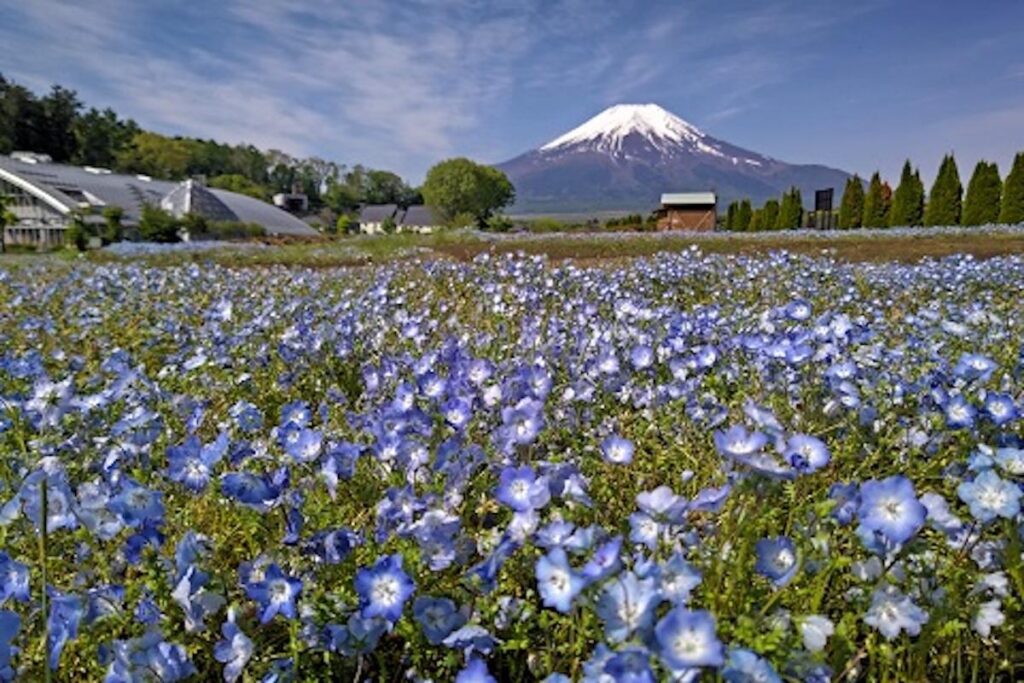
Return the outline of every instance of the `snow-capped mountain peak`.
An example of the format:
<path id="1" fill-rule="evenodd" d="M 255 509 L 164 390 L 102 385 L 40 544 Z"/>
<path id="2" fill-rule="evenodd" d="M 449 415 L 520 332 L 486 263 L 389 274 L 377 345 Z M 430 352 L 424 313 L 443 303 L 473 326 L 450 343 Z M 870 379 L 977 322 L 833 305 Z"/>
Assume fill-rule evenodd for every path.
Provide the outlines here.
<path id="1" fill-rule="evenodd" d="M 701 130 L 656 104 L 619 104 L 606 109 L 576 128 L 542 146 L 540 151 L 551 151 L 570 146 L 585 144 L 606 152 L 621 151 L 624 138 L 634 134 L 642 136 L 657 148 L 688 143 L 697 146 L 706 136 Z"/>

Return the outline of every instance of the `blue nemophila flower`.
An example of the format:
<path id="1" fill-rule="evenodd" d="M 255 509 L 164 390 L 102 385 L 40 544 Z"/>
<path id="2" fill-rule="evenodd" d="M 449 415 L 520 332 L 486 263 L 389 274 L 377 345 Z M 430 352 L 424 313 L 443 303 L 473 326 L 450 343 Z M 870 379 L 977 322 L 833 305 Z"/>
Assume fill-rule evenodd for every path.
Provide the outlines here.
<path id="1" fill-rule="evenodd" d="M 209 578 L 207 574 L 201 571 L 194 566 L 189 566 L 179 579 L 171 595 L 172 599 L 182 608 L 185 614 L 185 632 L 195 632 L 205 630 L 204 618 L 215 613 L 226 603 L 225 598 L 219 594 L 211 591 L 206 588 Z"/>
<path id="2" fill-rule="evenodd" d="M 309 463 L 315 461 L 320 456 L 323 440 L 323 435 L 321 431 L 299 426 L 290 423 L 287 427 L 282 430 L 281 435 L 285 452 L 296 461 L 302 463 Z"/>
<path id="3" fill-rule="evenodd" d="M 196 435 L 190 435 L 182 445 L 169 447 L 167 451 L 168 465 L 168 475 L 171 480 L 182 484 L 193 491 L 200 492 L 206 488 L 210 480 L 213 467 L 223 458 L 229 444 L 228 433 L 222 432 L 216 442 L 203 446 Z"/>
<path id="4" fill-rule="evenodd" d="M 0 607 L 9 599 L 13 599 L 25 602 L 29 601 L 29 571 L 27 566 L 10 558 L 5 552 L 0 551 Z"/>
<path id="5" fill-rule="evenodd" d="M 497 683 L 497 680 L 490 674 L 484 661 L 477 657 L 470 657 L 466 665 L 455 677 L 455 683 Z"/>
<path id="6" fill-rule="evenodd" d="M 462 651 L 465 657 L 470 657 L 475 651 L 488 656 L 497 644 L 493 636 L 485 629 L 475 624 L 468 624 L 456 630 L 443 640 L 443 644 L 450 648 Z"/>
<path id="7" fill-rule="evenodd" d="M 588 582 L 595 583 L 615 573 L 621 566 L 620 556 L 623 540 L 622 536 L 616 536 L 597 547 L 582 569 L 581 572 Z"/>
<path id="8" fill-rule="evenodd" d="M 79 626 L 85 613 L 85 606 L 81 597 L 68 593 L 63 593 L 47 586 L 47 590 L 50 600 L 50 612 L 47 624 L 49 634 L 48 643 L 49 662 L 51 669 L 57 670 L 62 651 L 67 642 L 77 637 Z"/>
<path id="9" fill-rule="evenodd" d="M 221 492 L 227 497 L 235 500 L 260 512 L 266 512 L 276 503 L 282 492 L 282 487 L 271 477 L 245 472 L 230 472 L 221 475 Z"/>
<path id="10" fill-rule="evenodd" d="M 636 370 L 643 370 L 651 366 L 654 361 L 654 350 L 649 346 L 644 344 L 640 344 L 632 347 L 629 355 L 631 363 Z"/>
<path id="11" fill-rule="evenodd" d="M 381 617 L 391 623 L 400 619 L 406 602 L 415 591 L 415 583 L 404 571 L 402 567 L 403 560 L 400 554 L 380 557 L 370 568 L 361 568 L 356 572 L 355 587 L 360 599 L 361 614 L 364 618 Z"/>
<path id="12" fill-rule="evenodd" d="M 980 354 L 963 353 L 953 369 L 954 374 L 965 379 L 979 379 L 986 381 L 998 366 L 992 359 Z"/>
<path id="13" fill-rule="evenodd" d="M 656 679 L 650 664 L 650 652 L 644 647 L 627 647 L 611 656 L 604 665 L 603 673 L 616 683 L 655 683 Z"/>
<path id="14" fill-rule="evenodd" d="M 727 659 L 721 673 L 723 680 L 729 683 L 782 683 L 782 680 L 769 662 L 752 651 L 741 648 L 733 648 L 729 650 Z"/>
<path id="15" fill-rule="evenodd" d="M 301 592 L 303 584 L 301 579 L 286 575 L 276 563 L 272 563 L 266 568 L 261 579 L 248 582 L 244 587 L 249 598 L 258 602 L 261 610 L 260 617 L 261 625 L 269 622 L 275 615 L 280 614 L 286 618 L 291 619 L 296 618 L 296 602 Z"/>
<path id="16" fill-rule="evenodd" d="M 987 523 L 999 517 L 1014 518 L 1020 513 L 1021 507 L 1020 501 L 1022 494 L 1019 485 L 1014 482 L 1003 479 L 992 470 L 985 470 L 972 480 L 961 483 L 957 490 L 960 499 L 969 505 L 971 515 L 980 522 Z"/>
<path id="17" fill-rule="evenodd" d="M 18 614 L 12 611 L 0 610 L 0 681 L 14 681 L 15 672 L 10 665 L 11 656 L 15 649 L 11 644 L 20 629 L 20 618 Z"/>
<path id="18" fill-rule="evenodd" d="M 872 596 L 872 603 L 864 617 L 865 622 L 879 631 L 886 639 L 891 640 L 897 637 L 901 631 L 905 631 L 912 636 L 918 635 L 923 624 L 928 621 L 928 614 L 923 610 L 913 603 L 911 599 L 891 586 L 885 586 L 875 590 Z"/>
<path id="19" fill-rule="evenodd" d="M 795 575 L 799 567 L 796 548 L 792 540 L 786 537 L 781 536 L 774 538 L 767 538 L 759 540 L 756 544 L 757 559 L 755 569 L 760 574 L 768 578 L 778 587 L 785 586 Z"/>
<path id="20" fill-rule="evenodd" d="M 810 615 L 803 618 L 800 623 L 800 631 L 805 648 L 812 652 L 818 652 L 824 649 L 828 639 L 834 632 L 834 625 L 832 621 L 825 617 L 818 615 Z"/>
<path id="21" fill-rule="evenodd" d="M 995 461 L 999 468 L 1008 474 L 1015 476 L 1024 476 L 1024 448 L 1003 447 L 996 450 L 995 457 Z"/>
<path id="22" fill-rule="evenodd" d="M 639 512 L 630 514 L 629 521 L 631 528 L 629 539 L 634 543 L 646 546 L 652 550 L 656 550 L 659 542 L 662 530 L 662 526 L 657 520 L 646 514 Z"/>
<path id="23" fill-rule="evenodd" d="M 246 401 L 239 401 L 232 406 L 229 413 L 235 421 L 238 427 L 242 432 L 251 433 L 258 431 L 262 428 L 263 420 L 262 414 L 254 404 Z"/>
<path id="24" fill-rule="evenodd" d="M 681 553 L 676 552 L 663 564 L 657 568 L 656 576 L 661 597 L 675 605 L 685 605 L 689 600 L 691 591 L 702 582 L 702 574 L 686 561 Z"/>
<path id="25" fill-rule="evenodd" d="M 224 639 L 217 642 L 214 648 L 214 659 L 224 664 L 223 676 L 226 683 L 234 683 L 241 675 L 244 668 L 254 653 L 254 642 L 236 625 L 234 609 L 230 609 L 221 630 Z"/>
<path id="26" fill-rule="evenodd" d="M 802 434 L 798 434 L 790 437 L 786 443 L 783 456 L 792 468 L 801 473 L 809 473 L 817 471 L 828 464 L 831 456 L 827 446 L 820 440 L 812 436 Z"/>
<path id="27" fill-rule="evenodd" d="M 860 487 L 855 483 L 835 482 L 829 489 L 829 498 L 836 502 L 830 514 L 839 524 L 845 526 L 852 522 L 860 506 Z"/>
<path id="28" fill-rule="evenodd" d="M 894 544 L 903 544 L 915 535 L 924 523 L 927 511 L 917 498 L 912 482 L 903 475 L 895 475 L 882 480 L 870 480 L 862 483 L 860 489 L 860 504 L 858 512 L 862 529 L 867 532 L 880 533 L 884 539 Z"/>
<path id="29" fill-rule="evenodd" d="M 581 576 L 570 566 L 565 551 L 561 548 L 554 548 L 545 556 L 539 558 L 536 563 L 536 577 L 538 584 L 538 590 L 544 605 L 566 614 L 571 610 L 573 601 L 586 585 L 585 579 Z"/>
<path id="30" fill-rule="evenodd" d="M 676 495 L 670 487 L 662 485 L 651 491 L 645 491 L 637 494 L 636 502 L 641 511 L 658 520 L 676 524 L 681 523 L 687 507 L 687 502 L 683 497 Z"/>
<path id="31" fill-rule="evenodd" d="M 659 655 L 668 667 L 675 671 L 699 667 L 718 667 L 724 663 L 724 647 L 717 637 L 714 617 L 705 610 L 692 611 L 681 607 L 674 607 L 656 624 L 655 631 Z"/>
<path id="32" fill-rule="evenodd" d="M 745 458 L 759 453 L 767 443 L 767 437 L 759 431 L 748 432 L 742 425 L 737 425 L 725 430 L 714 431 L 713 438 L 715 446 L 721 455 L 733 458 Z"/>
<path id="33" fill-rule="evenodd" d="M 134 683 L 154 678 L 162 683 L 172 683 L 183 680 L 198 673 L 189 659 L 183 646 L 165 641 L 159 631 L 153 630 L 139 638 L 114 641 L 112 648 L 114 659 L 108 670 L 104 683 Z"/>
<path id="34" fill-rule="evenodd" d="M 288 425 L 293 425 L 300 428 L 308 427 L 311 423 L 312 419 L 312 411 L 306 401 L 296 400 L 283 405 L 280 411 L 280 424 L 282 427 Z"/>
<path id="35" fill-rule="evenodd" d="M 634 451 L 634 445 L 630 440 L 617 435 L 611 435 L 603 440 L 601 447 L 602 456 L 606 462 L 616 464 L 628 464 L 632 462 Z"/>
<path id="36" fill-rule="evenodd" d="M 430 596 L 421 596 L 416 598 L 413 605 L 413 614 L 416 621 L 420 624 L 427 639 L 433 645 L 440 645 L 446 637 L 466 623 L 466 616 L 458 610 L 454 602 L 447 598 L 437 598 Z"/>
<path id="37" fill-rule="evenodd" d="M 956 395 L 947 402 L 945 408 L 946 423 L 952 429 L 958 429 L 973 427 L 977 414 L 977 409 L 972 405 L 961 395 Z"/>
<path id="38" fill-rule="evenodd" d="M 1001 601 L 998 599 L 994 599 L 981 604 L 978 611 L 972 621 L 972 628 L 980 635 L 984 638 L 990 638 L 993 629 L 1004 624 L 1006 619 L 1005 615 L 1001 610 Z"/>
<path id="39" fill-rule="evenodd" d="M 640 579 L 632 572 L 627 571 L 607 582 L 596 606 L 597 615 L 605 621 L 605 637 L 612 642 L 621 642 L 627 640 L 634 633 L 648 629 L 652 623 L 655 615 L 654 611 L 659 601 L 659 595 L 655 578 Z"/>
<path id="40" fill-rule="evenodd" d="M 997 426 L 1002 426 L 1018 418 L 1019 416 L 1014 400 L 1012 397 L 1004 393 L 991 392 L 986 395 L 984 403 L 984 409 L 989 419 Z"/>
<path id="41" fill-rule="evenodd" d="M 550 498 L 549 480 L 545 477 L 538 478 L 532 468 L 528 466 L 516 467 L 509 466 L 502 470 L 495 493 L 498 500 L 518 512 L 526 512 L 545 507 Z"/>
<path id="42" fill-rule="evenodd" d="M 118 515 L 126 526 L 133 527 L 141 526 L 148 522 L 158 523 L 162 522 L 164 514 L 163 493 L 145 487 L 130 479 L 125 478 L 122 484 L 120 492 L 110 500 L 109 508 L 114 514 Z"/>

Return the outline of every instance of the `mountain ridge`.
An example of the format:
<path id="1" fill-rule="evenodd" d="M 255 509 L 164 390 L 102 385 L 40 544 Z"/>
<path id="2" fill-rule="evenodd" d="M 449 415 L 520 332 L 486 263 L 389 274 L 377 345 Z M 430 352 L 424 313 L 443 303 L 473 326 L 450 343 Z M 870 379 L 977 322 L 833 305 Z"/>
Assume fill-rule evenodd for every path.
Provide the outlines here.
<path id="1" fill-rule="evenodd" d="M 661 193 L 670 192 L 715 190 L 722 206 L 735 199 L 748 198 L 759 204 L 794 185 L 800 188 L 806 201 L 813 199 L 813 190 L 829 187 L 840 189 L 850 175 L 844 171 L 817 164 L 790 164 L 718 139 L 658 105 L 650 104 L 618 104 L 606 109 L 566 133 L 533 150 L 496 165 L 507 174 L 517 189 L 516 213 L 566 213 L 584 211 L 647 211 L 656 207 Z"/>

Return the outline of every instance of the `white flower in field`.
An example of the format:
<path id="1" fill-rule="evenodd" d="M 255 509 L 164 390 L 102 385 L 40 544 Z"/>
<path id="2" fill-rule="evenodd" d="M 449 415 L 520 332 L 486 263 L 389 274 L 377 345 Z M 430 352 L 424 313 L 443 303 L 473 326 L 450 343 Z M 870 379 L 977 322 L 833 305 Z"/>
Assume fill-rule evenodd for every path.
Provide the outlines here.
<path id="1" fill-rule="evenodd" d="M 972 622 L 972 626 L 977 633 L 983 637 L 988 638 L 991 634 L 993 627 L 1001 626 L 1005 621 L 1005 615 L 1000 611 L 1001 603 L 997 598 L 982 604 L 978 612 L 975 616 Z"/>
<path id="2" fill-rule="evenodd" d="M 804 645 L 810 652 L 818 652 L 824 649 L 828 639 L 834 632 L 834 625 L 832 621 L 825 617 L 818 615 L 811 615 L 804 618 L 800 625 L 800 629 Z"/>

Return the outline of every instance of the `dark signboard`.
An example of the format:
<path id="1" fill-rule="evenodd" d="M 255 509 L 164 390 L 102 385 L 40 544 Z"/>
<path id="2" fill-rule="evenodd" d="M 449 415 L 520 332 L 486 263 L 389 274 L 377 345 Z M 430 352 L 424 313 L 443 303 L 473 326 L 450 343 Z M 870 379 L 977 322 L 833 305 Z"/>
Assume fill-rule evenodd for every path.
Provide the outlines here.
<path id="1" fill-rule="evenodd" d="M 832 188 L 821 190 L 817 190 L 815 193 L 815 211 L 831 211 L 833 207 L 833 197 L 834 189 Z"/>

